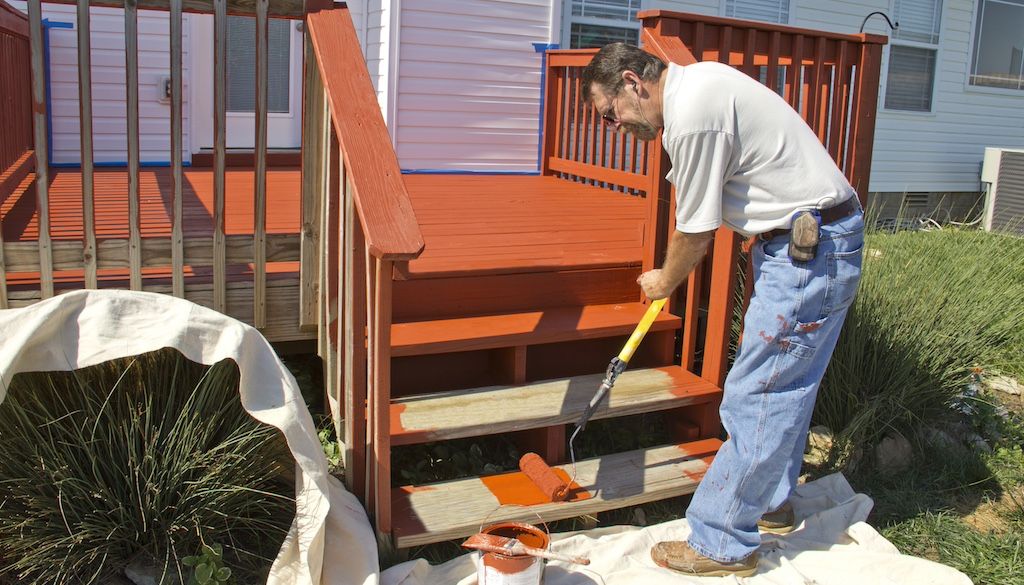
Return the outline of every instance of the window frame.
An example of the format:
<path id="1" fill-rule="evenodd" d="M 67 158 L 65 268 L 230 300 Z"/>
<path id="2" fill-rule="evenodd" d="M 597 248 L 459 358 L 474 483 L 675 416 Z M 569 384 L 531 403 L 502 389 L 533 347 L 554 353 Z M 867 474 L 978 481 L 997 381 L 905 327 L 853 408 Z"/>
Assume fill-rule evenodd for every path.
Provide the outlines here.
<path id="1" fill-rule="evenodd" d="M 789 26 L 796 22 L 795 16 L 794 15 L 797 9 L 798 2 L 795 0 L 790 0 L 790 4 L 787 16 L 788 17 L 786 22 L 774 23 L 767 21 L 757 21 L 760 22 L 764 22 L 773 24 L 777 24 Z M 728 0 L 719 0 L 719 16 L 727 18 L 739 18 L 737 17 L 727 17 L 727 4 Z"/>
<path id="2" fill-rule="evenodd" d="M 978 85 L 972 84 L 970 80 L 971 74 L 973 68 L 975 53 L 975 43 L 978 24 L 978 19 L 981 18 L 981 10 L 982 2 L 972 2 L 972 14 L 971 25 L 968 43 L 968 57 L 966 69 L 963 82 L 965 93 L 982 94 L 1004 96 L 1015 96 L 1020 98 L 1024 98 L 1024 89 L 1012 89 Z"/>
<path id="3" fill-rule="evenodd" d="M 639 19 L 629 20 L 619 20 L 585 16 L 573 16 L 572 11 L 573 0 L 562 0 L 561 44 L 561 48 L 571 49 L 571 33 L 573 24 L 579 24 L 614 28 L 629 29 L 637 31 L 637 46 L 640 42 L 640 32 L 642 25 Z M 642 0 L 638 11 L 645 10 L 646 0 Z"/>
<path id="4" fill-rule="evenodd" d="M 895 35 L 890 34 L 889 41 L 884 47 L 882 59 L 882 68 L 880 72 L 880 111 L 889 114 L 912 117 L 937 117 L 937 99 L 942 73 L 941 66 L 944 50 L 941 43 L 943 36 L 943 31 L 949 0 L 935 0 L 943 3 L 939 12 L 939 40 L 934 44 L 910 40 L 898 39 Z M 930 98 L 930 109 L 926 111 L 909 110 L 890 108 L 886 106 L 886 98 L 889 82 L 889 65 L 891 57 L 891 50 L 892 46 L 904 46 L 935 51 L 935 68 Z M 890 0 L 889 7 L 889 13 L 895 17 L 895 6 L 896 0 Z"/>

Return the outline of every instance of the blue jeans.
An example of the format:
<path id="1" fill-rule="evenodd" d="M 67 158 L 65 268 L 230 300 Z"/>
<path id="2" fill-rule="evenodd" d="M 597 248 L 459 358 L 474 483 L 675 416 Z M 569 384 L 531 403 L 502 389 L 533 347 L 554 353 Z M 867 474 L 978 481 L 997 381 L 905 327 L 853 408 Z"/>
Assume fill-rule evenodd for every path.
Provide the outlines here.
<path id="1" fill-rule="evenodd" d="M 739 352 L 726 380 L 720 412 L 722 423 L 729 435 L 697 489 L 686 514 L 692 532 L 687 542 L 696 552 L 721 562 L 737 561 L 753 553 L 761 543 L 756 523 L 762 514 L 782 506 L 796 485 L 817 391 L 836 344 L 844 320 L 855 295 L 861 273 L 863 238 L 863 215 L 859 212 L 822 227 L 816 257 L 809 263 L 793 263 L 788 256 L 788 234 L 767 241 L 757 240 L 752 249 L 754 288 L 745 317 Z"/>

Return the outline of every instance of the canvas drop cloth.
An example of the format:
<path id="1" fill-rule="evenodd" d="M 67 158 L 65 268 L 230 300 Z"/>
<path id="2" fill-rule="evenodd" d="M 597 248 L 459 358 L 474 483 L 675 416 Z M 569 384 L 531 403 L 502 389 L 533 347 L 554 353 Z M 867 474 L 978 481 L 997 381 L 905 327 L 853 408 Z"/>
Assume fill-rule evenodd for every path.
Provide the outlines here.
<path id="1" fill-rule="evenodd" d="M 4 399 L 12 378 L 19 372 L 71 370 L 172 346 L 193 361 L 209 365 L 230 358 L 239 366 L 241 403 L 254 418 L 281 430 L 296 460 L 296 518 L 271 571 L 270 584 L 365 585 L 468 585 L 475 582 L 475 555 L 466 555 L 434 568 L 419 559 L 379 572 L 374 534 L 361 504 L 329 473 L 313 422 L 294 379 L 258 330 L 217 312 L 168 295 L 123 291 L 77 291 L 55 297 L 25 308 L 0 311 L 0 402 Z M 595 584 L 632 585 L 721 582 L 772 585 L 849 585 L 853 584 L 952 585 L 971 583 L 964 575 L 948 567 L 902 554 L 864 522 L 872 504 L 868 497 L 853 492 L 842 476 L 834 475 L 800 487 L 794 504 L 799 516 L 806 519 L 796 532 L 764 542 L 758 575 L 745 579 L 687 579 L 654 567 L 648 556 L 649 547 L 659 540 L 685 538 L 688 530 L 684 519 L 645 528 L 618 527 L 555 537 L 553 550 L 590 557 L 593 563 L 586 569 L 555 562 L 548 564 L 545 585 Z"/>

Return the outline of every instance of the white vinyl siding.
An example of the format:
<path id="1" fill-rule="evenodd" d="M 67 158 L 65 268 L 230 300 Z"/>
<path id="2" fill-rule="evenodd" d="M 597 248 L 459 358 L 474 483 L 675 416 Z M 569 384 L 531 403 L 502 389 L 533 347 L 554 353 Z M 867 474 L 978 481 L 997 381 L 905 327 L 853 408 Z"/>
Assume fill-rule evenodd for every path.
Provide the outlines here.
<path id="1" fill-rule="evenodd" d="M 94 145 L 94 161 L 101 163 L 124 163 L 127 159 L 124 17 L 121 9 L 92 7 L 90 11 Z M 145 162 L 166 162 L 170 160 L 170 105 L 162 100 L 162 81 L 170 73 L 169 20 L 166 12 L 140 10 L 138 29 L 140 161 Z M 77 39 L 77 28 L 52 28 L 50 32 L 50 74 L 53 163 L 80 163 Z M 183 140 L 184 160 L 189 161 L 189 85 L 188 28 L 186 24 L 183 63 Z M 56 22 L 75 23 L 77 7 L 70 5 L 43 4 L 43 17 Z M 23 11 L 27 10 L 24 1 L 14 1 L 13 5 Z"/>
<path id="2" fill-rule="evenodd" d="M 547 0 L 403 0 L 401 4 L 400 58 L 397 83 L 397 122 L 394 130 L 401 168 L 492 171 L 536 171 L 537 165 L 538 124 L 540 100 L 541 57 L 532 44 L 549 42 L 551 7 Z"/>

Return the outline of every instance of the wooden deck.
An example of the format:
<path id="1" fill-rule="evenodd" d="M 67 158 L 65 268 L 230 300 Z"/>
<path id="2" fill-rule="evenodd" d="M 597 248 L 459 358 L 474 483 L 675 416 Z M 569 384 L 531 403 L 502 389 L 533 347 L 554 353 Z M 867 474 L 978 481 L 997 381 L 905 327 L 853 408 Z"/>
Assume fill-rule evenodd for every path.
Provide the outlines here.
<path id="1" fill-rule="evenodd" d="M 397 277 L 408 282 L 399 287 L 408 294 L 449 289 L 455 278 L 522 276 L 529 273 L 547 281 L 547 288 L 561 286 L 565 274 L 588 275 L 587 279 L 602 280 L 609 273 L 628 285 L 641 266 L 647 208 L 640 197 L 548 176 L 472 175 L 409 175 L 403 175 L 426 245 L 423 255 L 407 264 L 398 264 Z M 313 338 L 291 323 L 298 314 L 301 207 L 301 171 L 293 167 L 269 168 L 267 195 L 268 284 L 273 316 L 265 332 L 273 341 Z M 33 192 L 35 176 L 30 174 L 0 204 L 0 221 L 11 306 L 24 306 L 39 299 L 38 210 Z M 225 231 L 227 242 L 228 314 L 251 323 L 252 311 L 245 299 L 252 286 L 253 170 L 235 167 L 226 170 Z M 186 298 L 206 305 L 212 300 L 213 169 L 194 166 L 184 171 L 183 202 Z M 129 288 L 127 171 L 123 169 L 96 169 L 95 188 L 98 282 L 100 288 Z M 83 250 L 82 175 L 78 169 L 54 169 L 50 176 L 50 230 L 54 252 L 54 285 L 58 292 L 84 288 Z M 171 282 L 170 251 L 173 211 L 171 176 L 169 168 L 145 168 L 140 171 L 140 229 L 143 252 L 142 290 L 169 293 Z M 580 284 L 565 284 L 565 293 L 575 295 Z"/>
<path id="2" fill-rule="evenodd" d="M 408 264 L 407 278 L 435 278 L 474 274 L 478 275 L 575 269 L 591 269 L 634 265 L 639 267 L 642 256 L 646 208 L 641 198 L 548 176 L 470 175 L 405 175 L 405 180 L 426 245 L 423 255 Z"/>

